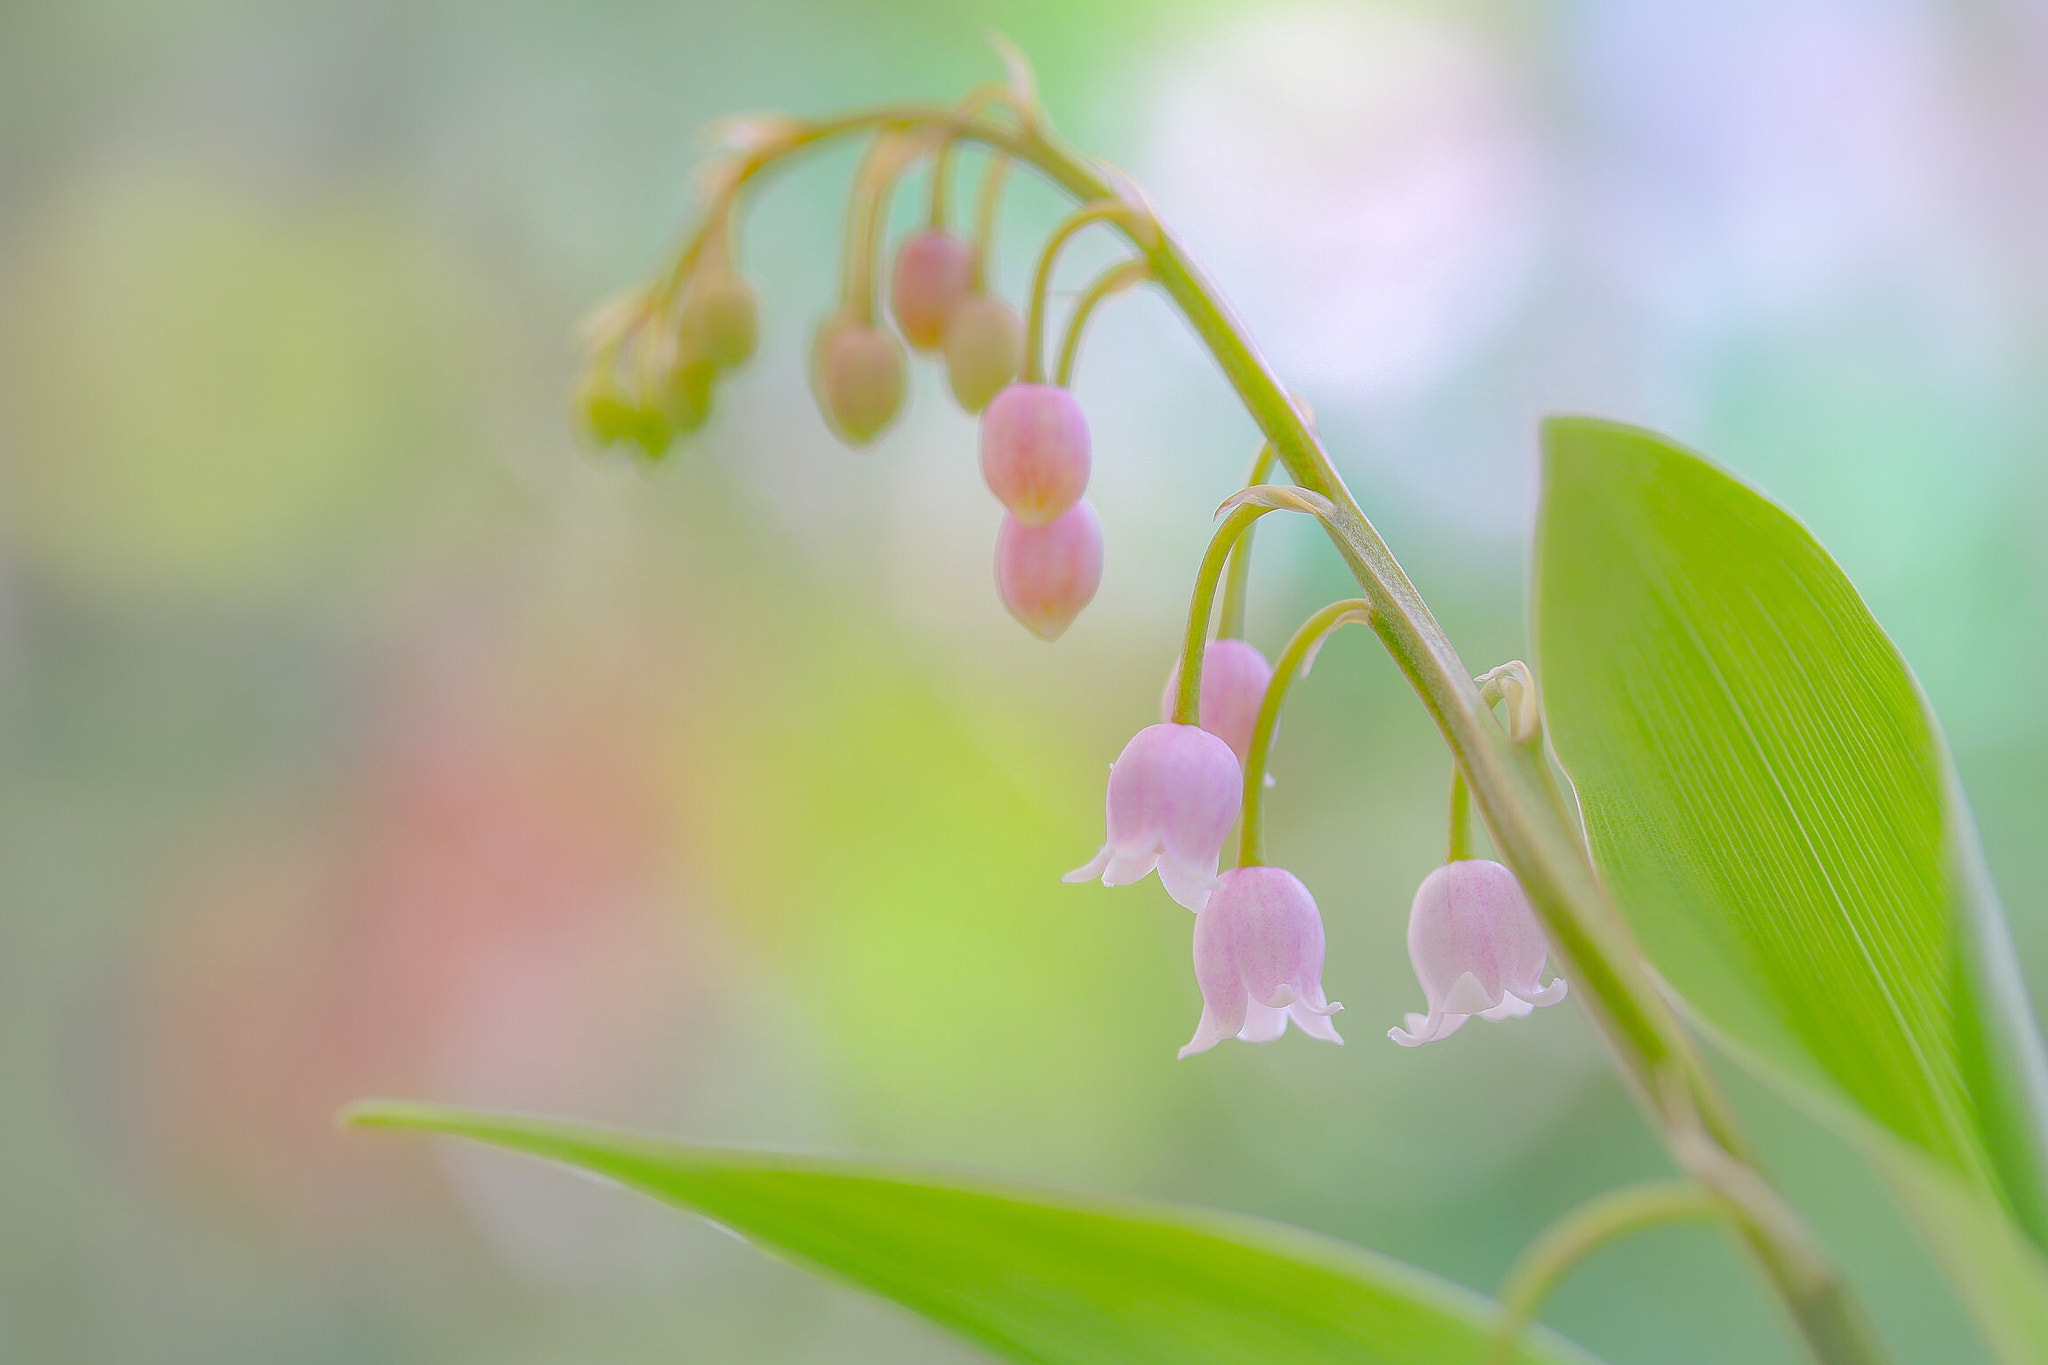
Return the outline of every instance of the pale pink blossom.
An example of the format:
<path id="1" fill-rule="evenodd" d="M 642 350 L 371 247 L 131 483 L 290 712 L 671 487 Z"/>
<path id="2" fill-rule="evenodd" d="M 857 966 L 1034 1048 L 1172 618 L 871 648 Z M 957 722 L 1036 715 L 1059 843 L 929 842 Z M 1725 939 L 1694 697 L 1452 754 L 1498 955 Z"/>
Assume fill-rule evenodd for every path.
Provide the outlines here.
<path id="1" fill-rule="evenodd" d="M 1328 1016 L 1343 1007 L 1326 1002 L 1320 980 L 1326 943 L 1318 908 L 1307 888 L 1291 873 L 1275 866 L 1251 865 L 1225 871 L 1196 918 L 1193 948 L 1195 969 L 1204 1004 L 1196 1032 L 1179 1054 L 1183 1058 L 1209 1049 L 1231 1035 L 1252 1043 L 1273 1041 L 1283 1034 L 1290 1018 L 1310 1037 L 1342 1043 Z"/>
<path id="2" fill-rule="evenodd" d="M 1519 1017 L 1564 998 L 1567 987 L 1562 977 L 1541 985 L 1548 949 L 1544 931 L 1522 887 L 1510 869 L 1494 861 L 1463 859 L 1439 867 L 1426 878 L 1414 898 L 1408 933 L 1409 954 L 1428 1001 L 1428 1015 L 1407 1014 L 1406 1027 L 1389 1030 L 1390 1039 L 1409 1048 L 1448 1037 L 1474 1014 L 1491 1021 Z"/>
<path id="3" fill-rule="evenodd" d="M 1044 524 L 1074 505 L 1086 489 L 1091 467 L 1090 433 L 1082 409 L 1070 390 L 1055 384 L 1013 383 L 1002 389 L 982 413 L 979 436 L 980 461 L 987 485 L 1012 515 L 1027 525 Z"/>
<path id="4" fill-rule="evenodd" d="M 1165 723 L 1145 727 L 1129 742 L 1111 768 L 1106 801 L 1107 840 L 1093 860 L 1063 878 L 1070 883 L 1099 878 L 1109 887 L 1134 883 L 1156 869 L 1168 893 L 1185 908 L 1199 911 L 1216 882 L 1221 846 L 1238 818 L 1241 802 L 1241 768 L 1226 743 L 1196 726 Z"/>
<path id="5" fill-rule="evenodd" d="M 1256 719 L 1273 672 L 1271 666 L 1258 649 L 1242 639 L 1220 638 L 1209 642 L 1204 651 L 1199 703 L 1199 720 L 1202 728 L 1222 738 L 1237 755 L 1241 764 L 1247 762 Z M 1168 678 L 1161 704 L 1162 718 L 1171 719 L 1181 674 L 1177 662 Z"/>
<path id="6" fill-rule="evenodd" d="M 929 228 L 906 239 L 898 251 L 891 280 L 892 312 L 905 339 L 916 351 L 936 351 L 943 343 L 947 327 L 958 305 L 973 291 L 974 253 L 972 245 L 939 228 Z"/>
<path id="7" fill-rule="evenodd" d="M 1085 499 L 1043 525 L 1028 525 L 1006 513 L 997 537 L 996 574 L 1000 596 L 1014 617 L 1040 638 L 1050 641 L 1060 636 L 1093 597 L 1100 583 L 1103 561 L 1103 535 L 1100 520 Z"/>

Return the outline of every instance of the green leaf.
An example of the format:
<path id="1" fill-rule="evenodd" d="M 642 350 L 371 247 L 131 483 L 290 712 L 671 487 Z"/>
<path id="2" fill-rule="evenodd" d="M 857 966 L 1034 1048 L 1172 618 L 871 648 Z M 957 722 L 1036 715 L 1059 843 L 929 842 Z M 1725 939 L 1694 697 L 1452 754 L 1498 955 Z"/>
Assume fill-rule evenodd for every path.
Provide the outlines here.
<path id="1" fill-rule="evenodd" d="M 1051 1365 L 1174 1365 L 1345 1362 L 1349 1365 L 1455 1365 L 1478 1358 L 1495 1310 L 1489 1302 L 1413 1268 L 1314 1235 L 1259 1221 L 1164 1206 L 1051 1193 L 990 1181 L 817 1158 L 703 1149 L 541 1119 L 377 1101 L 350 1110 L 351 1123 L 460 1135 L 567 1164 L 712 1218 L 805 1267 L 891 1299 L 1007 1359 Z M 1590 1365 L 1591 1356 L 1539 1329 L 1514 1359 L 1534 1365 Z"/>
<path id="2" fill-rule="evenodd" d="M 1866 1142 L 1953 1269 L 2048 1295 L 2048 1268 L 2008 1218 L 2015 1215 L 2039 1244 L 2048 1230 L 2048 1078 L 2003 919 L 1941 736 L 1914 678 L 1837 565 L 1793 517 L 1705 460 L 1646 431 L 1587 419 L 1557 419 L 1545 425 L 1545 477 L 1537 540 L 1535 627 L 1549 733 L 1578 792 L 1595 858 L 1649 957 L 1701 1023 L 1735 1055 L 1803 1096 Z M 2048 1359 L 2048 1328 L 2037 1303 L 1986 1328 L 2013 1360 Z"/>

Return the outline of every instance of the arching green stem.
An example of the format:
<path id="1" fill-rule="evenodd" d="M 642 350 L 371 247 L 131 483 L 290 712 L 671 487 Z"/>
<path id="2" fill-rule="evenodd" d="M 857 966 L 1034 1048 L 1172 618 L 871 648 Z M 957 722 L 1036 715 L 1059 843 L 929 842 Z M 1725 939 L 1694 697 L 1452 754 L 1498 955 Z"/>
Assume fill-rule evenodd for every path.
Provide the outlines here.
<path id="1" fill-rule="evenodd" d="M 1118 220 L 1127 226 L 1136 213 L 1120 200 L 1102 200 L 1082 206 L 1060 223 L 1049 236 L 1040 252 L 1029 295 L 1025 334 L 1022 379 L 1028 383 L 1042 382 L 1044 376 L 1043 359 L 1045 316 L 1052 275 L 1061 249 L 1076 234 L 1093 223 Z"/>
<path id="2" fill-rule="evenodd" d="M 1254 532 L 1248 530 L 1235 548 L 1227 570 L 1220 619 L 1217 632 L 1218 638 L 1242 638 L 1244 627 Z M 1245 480 L 1247 487 L 1262 485 L 1269 476 L 1278 456 L 1269 442 L 1262 445 Z"/>
<path id="3" fill-rule="evenodd" d="M 1099 274 L 1079 297 L 1066 323 L 1055 372 L 1055 382 L 1063 388 L 1070 385 L 1084 331 L 1096 308 L 1107 299 L 1141 283 L 1148 277 L 1148 268 L 1142 259 L 1121 261 Z"/>
<path id="4" fill-rule="evenodd" d="M 1348 622 L 1369 623 L 1372 615 L 1371 604 L 1363 599 L 1347 599 L 1324 606 L 1301 625 L 1282 650 L 1261 701 L 1245 763 L 1240 835 L 1239 865 L 1250 866 L 1263 863 L 1263 808 L 1268 758 L 1287 692 L 1295 676 L 1306 673 L 1325 637 Z"/>
<path id="5" fill-rule="evenodd" d="M 1645 1228 L 1676 1221 L 1730 1221 L 1730 1209 L 1710 1188 L 1693 1181 L 1660 1181 L 1633 1185 L 1599 1196 L 1562 1217 L 1523 1253 L 1509 1273 L 1501 1292 L 1502 1312 L 1490 1341 L 1485 1365 L 1509 1365 L 1515 1348 L 1543 1300 L 1575 1265 L 1609 1241 Z"/>
<path id="6" fill-rule="evenodd" d="M 1201 563 L 1192 597 L 1171 718 L 1175 724 L 1198 724 L 1202 664 L 1218 581 L 1231 548 L 1246 529 L 1271 508 L 1243 506 L 1232 509 L 1215 532 Z"/>

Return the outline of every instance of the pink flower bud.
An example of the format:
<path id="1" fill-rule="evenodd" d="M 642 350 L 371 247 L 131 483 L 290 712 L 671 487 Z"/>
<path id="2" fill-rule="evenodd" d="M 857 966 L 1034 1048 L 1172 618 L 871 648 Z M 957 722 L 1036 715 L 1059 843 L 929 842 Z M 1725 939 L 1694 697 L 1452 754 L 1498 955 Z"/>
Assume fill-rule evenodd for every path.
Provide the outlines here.
<path id="1" fill-rule="evenodd" d="M 969 414 L 978 412 L 1019 373 L 1023 344 L 1023 325 L 1014 309 L 997 297 L 976 293 L 961 299 L 948 322 L 944 343 L 950 385 L 957 401 Z"/>
<path id="2" fill-rule="evenodd" d="M 1343 1007 L 1325 1001 L 1320 979 L 1325 949 L 1324 931 L 1316 903 L 1303 884 L 1290 871 L 1256 864 L 1225 871 L 1195 919 L 1193 952 L 1197 980 L 1204 1002 L 1196 1033 L 1179 1054 L 1183 1058 L 1207 1050 L 1232 1035 L 1249 1042 L 1270 1042 L 1283 1035 L 1290 1017 L 1309 1036 L 1341 1044 L 1329 1016 Z"/>
<path id="3" fill-rule="evenodd" d="M 990 489 L 1016 519 L 1030 526 L 1046 523 L 1070 508 L 1084 493 L 1090 472 L 1090 438 L 1085 418 L 1071 391 L 1058 385 L 1018 383 L 1002 388 L 983 414 L 980 427 L 980 456 L 983 473 Z"/>
<path id="4" fill-rule="evenodd" d="M 905 362 L 901 346 L 892 335 L 852 317 L 841 315 L 827 320 L 819 329 L 813 351 L 813 382 L 816 399 L 829 425 L 841 439 L 855 446 L 868 444 L 895 418 L 903 401 L 906 384 Z"/>
<path id="5" fill-rule="evenodd" d="M 1272 675 L 1271 666 L 1257 648 L 1240 638 L 1210 640 L 1204 650 L 1199 705 L 1200 726 L 1227 742 L 1243 764 L 1247 760 L 1257 716 Z M 1161 704 L 1162 719 L 1171 719 L 1179 685 L 1180 669 L 1177 660 L 1167 681 Z"/>
<path id="6" fill-rule="evenodd" d="M 1241 801 L 1241 769 L 1226 743 L 1198 727 L 1166 723 L 1145 727 L 1126 746 L 1111 769 L 1106 802 L 1107 840 L 1091 863 L 1065 875 L 1064 881 L 1079 882 L 1099 877 L 1109 887 L 1134 883 L 1156 868 L 1168 893 L 1185 908 L 1200 910 L 1214 885 L 1221 847 L 1238 817 Z"/>
<path id="7" fill-rule="evenodd" d="M 1006 514 L 997 538 L 996 577 L 1000 595 L 1013 617 L 1039 637 L 1049 641 L 1059 637 L 1096 593 L 1102 573 L 1103 539 L 1100 522 L 1091 505 L 1081 500 L 1052 521 L 1034 527 Z"/>
<path id="8" fill-rule="evenodd" d="M 734 369 L 751 358 L 758 343 L 758 308 L 753 291 L 745 281 L 730 273 L 719 273 L 697 284 L 686 313 L 685 329 L 689 345 L 719 369 Z"/>
<path id="9" fill-rule="evenodd" d="M 1440 866 L 1425 879 L 1414 899 L 1408 933 L 1409 953 L 1427 1000 L 1429 1015 L 1407 1014 L 1406 1029 L 1390 1029 L 1389 1038 L 1409 1048 L 1450 1036 L 1473 1014 L 1492 1021 L 1522 1016 L 1565 997 L 1567 986 L 1561 977 L 1544 986 L 1539 983 L 1547 955 L 1546 935 L 1514 873 L 1495 861 L 1466 859 Z"/>
<path id="10" fill-rule="evenodd" d="M 907 238 L 898 250 L 891 279 L 891 299 L 894 316 L 906 340 L 916 351 L 935 351 L 944 343 L 947 325 L 961 300 L 971 292 L 974 270 L 973 247 L 939 228 L 931 228 Z"/>

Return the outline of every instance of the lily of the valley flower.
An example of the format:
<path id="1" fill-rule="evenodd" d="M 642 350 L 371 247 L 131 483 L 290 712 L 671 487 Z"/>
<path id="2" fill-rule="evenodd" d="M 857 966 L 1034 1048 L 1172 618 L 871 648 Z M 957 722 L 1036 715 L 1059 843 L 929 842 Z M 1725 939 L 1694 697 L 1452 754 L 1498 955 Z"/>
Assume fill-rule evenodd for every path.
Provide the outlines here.
<path id="1" fill-rule="evenodd" d="M 1225 872 L 1197 916 L 1194 932 L 1194 964 L 1204 1003 L 1195 1035 L 1179 1054 L 1183 1058 L 1207 1050 L 1231 1035 L 1249 1042 L 1270 1042 L 1282 1036 L 1290 1018 L 1310 1037 L 1342 1043 L 1328 1016 L 1343 1007 L 1325 1001 L 1320 979 L 1326 947 L 1318 907 L 1304 885 L 1286 869 L 1253 864 Z"/>
<path id="2" fill-rule="evenodd" d="M 1215 884 L 1221 847 L 1238 816 L 1241 803 L 1241 768 L 1227 743 L 1197 726 L 1164 723 L 1146 727 L 1133 737 L 1112 766 L 1106 800 L 1107 840 L 1092 861 L 1064 876 L 1069 883 L 1099 878 L 1108 886 L 1137 882 L 1156 868 L 1168 893 L 1182 906 L 1199 912 Z"/>
<path id="3" fill-rule="evenodd" d="M 1567 987 L 1562 977 L 1545 986 L 1540 981 L 1548 952 L 1545 934 L 1522 887 L 1510 869 L 1490 860 L 1462 859 L 1437 868 L 1425 879 L 1414 898 L 1408 933 L 1410 957 L 1427 999 L 1428 1015 L 1407 1014 L 1406 1027 L 1389 1030 L 1390 1039 L 1409 1048 L 1448 1037 L 1474 1014 L 1491 1021 L 1519 1017 L 1564 998 Z"/>
<path id="4" fill-rule="evenodd" d="M 1240 638 L 1221 638 L 1210 641 L 1204 649 L 1199 705 L 1200 726 L 1223 739 L 1236 754 L 1241 764 L 1247 761 L 1256 720 L 1273 670 L 1259 650 Z M 1179 682 L 1179 667 L 1177 662 L 1168 679 L 1162 699 L 1162 717 L 1171 717 Z"/>

